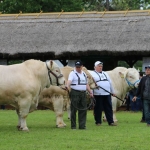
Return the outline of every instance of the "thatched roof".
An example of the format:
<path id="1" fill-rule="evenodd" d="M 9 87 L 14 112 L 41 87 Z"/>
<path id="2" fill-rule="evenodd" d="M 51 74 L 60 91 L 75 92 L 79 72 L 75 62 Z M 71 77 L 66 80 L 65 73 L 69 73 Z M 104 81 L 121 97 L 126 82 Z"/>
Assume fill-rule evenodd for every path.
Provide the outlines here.
<path id="1" fill-rule="evenodd" d="M 65 57 L 71 59 L 72 56 L 93 55 L 105 55 L 109 54 L 114 55 L 138 55 L 145 56 L 150 55 L 150 16 L 140 16 L 136 17 L 130 17 L 108 18 L 91 18 L 55 19 L 28 19 L 0 20 L 0 58 L 8 58 L 15 57 L 17 58 L 21 56 L 24 57 L 27 55 L 33 57 L 38 55 L 42 57 L 48 56 L 57 57 Z"/>

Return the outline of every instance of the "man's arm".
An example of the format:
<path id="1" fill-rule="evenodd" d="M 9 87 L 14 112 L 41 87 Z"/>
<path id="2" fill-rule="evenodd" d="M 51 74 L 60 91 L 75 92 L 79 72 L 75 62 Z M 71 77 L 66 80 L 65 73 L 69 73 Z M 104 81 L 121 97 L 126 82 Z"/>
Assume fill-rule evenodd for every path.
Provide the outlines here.
<path id="1" fill-rule="evenodd" d="M 93 93 L 89 86 L 89 83 L 88 85 L 87 83 L 86 88 L 89 93 L 91 97 L 93 97 Z"/>
<path id="2" fill-rule="evenodd" d="M 68 80 L 67 83 L 67 87 L 70 92 L 71 90 L 70 86 L 72 81 L 70 80 Z"/>
<path id="3" fill-rule="evenodd" d="M 144 78 L 143 77 L 140 81 L 139 85 L 137 89 L 136 95 L 134 96 L 132 100 L 133 102 L 136 101 L 137 97 L 142 94 L 141 93 L 142 83 Z"/>

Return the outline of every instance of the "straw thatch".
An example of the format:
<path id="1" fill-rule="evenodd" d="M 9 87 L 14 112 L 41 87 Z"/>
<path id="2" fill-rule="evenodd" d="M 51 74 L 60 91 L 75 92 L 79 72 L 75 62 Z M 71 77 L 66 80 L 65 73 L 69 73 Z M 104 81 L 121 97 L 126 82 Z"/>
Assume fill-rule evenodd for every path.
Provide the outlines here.
<path id="1" fill-rule="evenodd" d="M 51 56 L 51 58 L 59 58 L 63 57 L 71 59 L 71 57 L 77 56 L 96 55 L 106 55 L 110 54 L 116 56 L 120 55 L 123 56 L 131 55 L 150 56 L 150 16 L 143 16 L 139 17 L 130 17 L 108 18 L 91 18 L 57 19 L 43 19 L 9 20 L 0 20 L 0 58 L 6 58 L 17 57 L 15 58 L 24 57 L 34 57 L 38 56 L 42 57 Z"/>

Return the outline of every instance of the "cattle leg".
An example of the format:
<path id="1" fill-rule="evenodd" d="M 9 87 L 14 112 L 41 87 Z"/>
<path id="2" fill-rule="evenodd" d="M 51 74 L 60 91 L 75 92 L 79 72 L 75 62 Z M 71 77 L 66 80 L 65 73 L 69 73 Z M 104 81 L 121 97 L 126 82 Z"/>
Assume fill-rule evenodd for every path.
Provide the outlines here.
<path id="1" fill-rule="evenodd" d="M 67 108 L 68 119 L 71 119 L 71 114 L 70 105 L 68 105 Z"/>
<path id="2" fill-rule="evenodd" d="M 16 112 L 18 116 L 18 126 L 17 124 L 18 131 L 20 129 L 21 125 L 21 118 L 19 112 L 18 108 L 17 110 L 16 108 Z"/>
<path id="3" fill-rule="evenodd" d="M 116 112 L 117 111 L 113 111 L 113 118 L 114 122 L 117 122 L 118 121 L 115 114 Z"/>
<path id="4" fill-rule="evenodd" d="M 115 114 L 116 113 L 117 103 L 117 99 L 113 97 L 112 98 L 112 102 L 113 116 L 113 121 L 116 122 L 118 121 Z M 105 115 L 104 113 L 103 120 L 105 123 L 107 120 Z"/>
<path id="5" fill-rule="evenodd" d="M 68 97 L 67 102 L 67 109 L 68 119 L 71 119 L 71 115 L 70 104 L 70 99 Z"/>
<path id="6" fill-rule="evenodd" d="M 116 113 L 117 105 L 117 99 L 113 97 L 112 99 L 112 103 L 113 113 L 113 118 L 114 122 L 117 122 L 118 121 L 115 114 Z"/>
<path id="7" fill-rule="evenodd" d="M 20 130 L 25 131 L 29 131 L 29 130 L 26 123 L 26 119 L 28 115 L 31 103 L 28 101 L 26 100 L 22 101 L 24 100 L 21 101 L 19 107 L 20 105 L 19 110 L 19 115 L 21 124 L 20 129 Z"/>
<path id="8" fill-rule="evenodd" d="M 60 99 L 55 99 L 53 102 L 54 111 L 56 115 L 56 126 L 59 128 L 67 126 L 66 125 L 63 120 L 63 101 L 64 99 L 60 97 L 58 98 Z"/>

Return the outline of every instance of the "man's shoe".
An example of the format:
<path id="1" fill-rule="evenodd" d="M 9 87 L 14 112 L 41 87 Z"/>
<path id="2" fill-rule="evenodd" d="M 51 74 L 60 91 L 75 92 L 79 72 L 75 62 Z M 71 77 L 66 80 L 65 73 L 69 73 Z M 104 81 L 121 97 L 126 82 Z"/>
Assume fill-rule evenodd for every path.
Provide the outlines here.
<path id="1" fill-rule="evenodd" d="M 109 124 L 109 126 L 116 126 L 118 125 L 114 123 L 110 123 L 112 124 Z"/>

